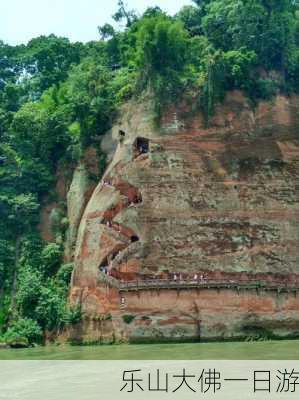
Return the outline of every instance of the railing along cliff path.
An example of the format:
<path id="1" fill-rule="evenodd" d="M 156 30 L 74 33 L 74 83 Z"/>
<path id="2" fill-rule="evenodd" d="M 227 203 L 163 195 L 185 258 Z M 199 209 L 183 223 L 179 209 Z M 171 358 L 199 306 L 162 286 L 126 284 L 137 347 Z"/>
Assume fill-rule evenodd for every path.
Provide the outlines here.
<path id="1" fill-rule="evenodd" d="M 299 282 L 291 283 L 272 281 L 248 279 L 234 280 L 200 279 L 196 280 L 188 279 L 151 279 L 127 281 L 121 281 L 111 277 L 101 274 L 101 278 L 100 280 L 108 285 L 116 288 L 123 292 L 148 290 L 159 289 L 213 289 L 260 290 L 282 292 L 299 292 Z"/>

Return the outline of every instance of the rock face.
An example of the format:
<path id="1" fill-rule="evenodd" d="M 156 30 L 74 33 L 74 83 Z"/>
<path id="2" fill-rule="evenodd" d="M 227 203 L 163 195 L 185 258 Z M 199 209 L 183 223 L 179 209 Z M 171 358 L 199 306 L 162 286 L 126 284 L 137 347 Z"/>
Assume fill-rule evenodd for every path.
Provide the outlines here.
<path id="1" fill-rule="evenodd" d="M 66 197 L 67 201 L 67 215 L 69 226 L 66 233 L 65 248 L 65 261 L 72 261 L 76 242 L 79 225 L 86 206 L 96 186 L 96 180 L 99 176 L 99 158 L 95 149 L 88 148 L 74 171 L 71 183 Z"/>
<path id="2" fill-rule="evenodd" d="M 41 236 L 45 242 L 55 242 L 55 234 L 53 231 L 52 222 L 52 218 L 53 214 L 61 213 L 62 209 L 61 205 L 64 201 L 66 197 L 68 192 L 69 182 L 71 178 L 71 172 L 62 164 L 58 166 L 56 174 L 56 185 L 55 189 L 51 195 L 44 199 L 41 209 L 39 229 Z"/>
<path id="3" fill-rule="evenodd" d="M 75 255 L 75 262 L 70 299 L 72 304 L 81 304 L 84 320 L 69 332 L 70 339 L 82 341 L 140 340 L 229 338 L 260 334 L 286 336 L 299 334 L 299 298 L 295 294 L 299 285 L 299 207 L 298 200 L 299 150 L 299 97 L 278 97 L 270 102 L 262 102 L 254 110 L 240 92 L 228 93 L 225 103 L 220 105 L 207 129 L 202 115 L 184 104 L 165 113 L 159 130 L 153 125 L 150 110 L 141 105 L 128 105 L 123 112 L 123 117 L 113 129 L 113 136 L 119 143 L 113 159 L 87 205 L 79 227 Z"/>

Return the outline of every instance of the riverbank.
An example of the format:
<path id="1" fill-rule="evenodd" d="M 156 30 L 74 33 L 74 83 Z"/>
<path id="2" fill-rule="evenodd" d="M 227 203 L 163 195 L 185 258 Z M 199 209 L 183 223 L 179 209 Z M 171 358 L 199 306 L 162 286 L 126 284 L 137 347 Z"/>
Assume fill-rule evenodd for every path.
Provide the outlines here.
<path id="1" fill-rule="evenodd" d="M 29 349 L 0 349 L 0 360 L 126 360 L 160 360 L 164 359 L 177 360 L 202 360 L 206 359 L 253 360 L 257 359 L 262 360 L 292 360 L 299 359 L 299 340 L 287 340 L 285 341 L 240 342 L 202 343 L 169 344 L 133 345 L 87 346 L 71 346 L 69 345 L 37 347 Z"/>

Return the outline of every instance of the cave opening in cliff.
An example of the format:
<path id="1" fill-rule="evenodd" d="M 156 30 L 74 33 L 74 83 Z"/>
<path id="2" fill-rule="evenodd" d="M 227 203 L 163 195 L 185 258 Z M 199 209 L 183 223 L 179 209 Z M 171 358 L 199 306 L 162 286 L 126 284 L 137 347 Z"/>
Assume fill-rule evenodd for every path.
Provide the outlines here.
<path id="1" fill-rule="evenodd" d="M 136 235 L 132 235 L 131 237 L 131 241 L 132 243 L 137 242 L 139 241 L 139 237 Z"/>
<path id="2" fill-rule="evenodd" d="M 119 130 L 118 134 L 119 138 L 119 142 L 120 140 L 121 144 L 124 140 L 126 135 L 125 131 L 121 130 Z"/>
<path id="3" fill-rule="evenodd" d="M 141 194 L 139 194 L 135 196 L 133 200 L 134 205 L 135 204 L 139 204 L 142 203 L 142 198 Z"/>
<path id="4" fill-rule="evenodd" d="M 135 148 L 138 152 L 140 154 L 145 154 L 149 152 L 149 139 L 140 137 L 137 137 L 134 143 Z"/>
<path id="5" fill-rule="evenodd" d="M 109 264 L 108 259 L 106 256 L 99 266 L 99 271 L 105 274 L 109 273 L 108 272 L 108 270 Z"/>

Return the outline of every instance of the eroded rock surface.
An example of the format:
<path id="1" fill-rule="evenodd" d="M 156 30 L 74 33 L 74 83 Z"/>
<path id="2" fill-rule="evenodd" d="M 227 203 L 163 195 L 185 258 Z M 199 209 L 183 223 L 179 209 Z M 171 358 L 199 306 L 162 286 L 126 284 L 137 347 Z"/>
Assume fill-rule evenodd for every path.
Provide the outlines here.
<path id="1" fill-rule="evenodd" d="M 225 104 L 219 106 L 209 128 L 205 128 L 204 118 L 199 112 L 193 113 L 185 106 L 177 107 L 165 114 L 160 129 L 155 128 L 149 111 L 140 105 L 127 106 L 122 119 L 114 126 L 113 137 L 119 143 L 113 159 L 109 165 L 103 179 L 96 188 L 84 212 L 77 239 L 71 294 L 71 302 L 82 306 L 84 321 L 69 333 L 73 339 L 90 341 L 138 338 L 200 338 L 244 336 L 248 330 L 256 328 L 282 336 L 299 334 L 299 301 L 294 292 L 258 291 L 254 289 L 231 290 L 229 283 L 244 279 L 294 285 L 299 284 L 298 248 L 299 228 L 298 182 L 299 166 L 299 98 L 278 97 L 272 101 L 261 103 L 254 110 L 240 92 L 228 94 Z M 116 281 L 156 279 L 193 279 L 197 276 L 229 282 L 228 287 L 219 289 L 212 288 L 141 290 L 134 292 L 119 292 Z"/>

